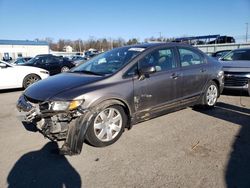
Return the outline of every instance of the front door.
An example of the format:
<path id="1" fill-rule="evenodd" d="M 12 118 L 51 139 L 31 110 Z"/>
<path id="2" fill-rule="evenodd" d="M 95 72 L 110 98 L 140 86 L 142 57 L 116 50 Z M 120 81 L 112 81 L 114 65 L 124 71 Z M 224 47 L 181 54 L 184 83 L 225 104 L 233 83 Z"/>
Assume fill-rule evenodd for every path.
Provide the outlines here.
<path id="1" fill-rule="evenodd" d="M 140 75 L 140 79 L 136 78 L 134 80 L 134 100 L 137 117 L 144 119 L 151 116 L 151 114 L 157 111 L 161 111 L 166 108 L 170 107 L 174 104 L 177 104 L 182 95 L 181 92 L 182 76 L 176 60 L 175 49 L 166 47 L 154 50 L 143 57 L 138 63 L 138 69 L 140 70 L 146 67 L 155 67 L 156 72 L 142 77 Z"/>
<path id="2" fill-rule="evenodd" d="M 59 58 L 52 56 L 51 57 L 47 57 L 46 62 L 47 70 L 51 71 L 50 72 L 50 75 L 53 75 L 61 72 L 61 70 Z"/>

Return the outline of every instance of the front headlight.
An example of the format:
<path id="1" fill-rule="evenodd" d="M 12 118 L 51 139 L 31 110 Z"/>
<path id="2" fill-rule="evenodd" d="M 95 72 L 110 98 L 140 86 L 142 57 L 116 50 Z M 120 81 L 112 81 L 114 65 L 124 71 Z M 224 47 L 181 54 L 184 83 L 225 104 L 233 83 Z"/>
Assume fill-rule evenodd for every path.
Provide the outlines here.
<path id="1" fill-rule="evenodd" d="M 55 101 L 51 103 L 51 109 L 55 111 L 60 111 L 73 110 L 80 106 L 81 105 L 83 101 L 81 100 L 74 100 L 72 101 Z"/>
<path id="2" fill-rule="evenodd" d="M 218 77 L 222 77 L 223 79 L 224 75 L 224 71 L 219 71 L 218 76 Z"/>

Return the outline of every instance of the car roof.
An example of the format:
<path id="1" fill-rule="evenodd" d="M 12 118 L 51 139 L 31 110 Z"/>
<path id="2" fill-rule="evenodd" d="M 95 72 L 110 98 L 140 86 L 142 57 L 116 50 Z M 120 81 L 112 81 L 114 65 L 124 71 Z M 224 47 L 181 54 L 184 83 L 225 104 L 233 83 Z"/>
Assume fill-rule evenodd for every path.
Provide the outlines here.
<path id="1" fill-rule="evenodd" d="M 187 44 L 172 42 L 166 42 L 168 43 L 164 42 L 159 42 L 155 43 L 145 43 L 133 45 L 126 46 L 128 47 L 137 48 L 151 48 L 155 47 L 168 45 L 171 46 L 181 46 L 188 47 L 192 47 L 191 45 Z"/>
<path id="2" fill-rule="evenodd" d="M 249 51 L 250 49 L 250 48 L 241 48 L 233 50 L 234 51 L 246 50 Z"/>
<path id="3" fill-rule="evenodd" d="M 52 54 L 40 54 L 35 57 L 40 57 L 53 56 Z"/>

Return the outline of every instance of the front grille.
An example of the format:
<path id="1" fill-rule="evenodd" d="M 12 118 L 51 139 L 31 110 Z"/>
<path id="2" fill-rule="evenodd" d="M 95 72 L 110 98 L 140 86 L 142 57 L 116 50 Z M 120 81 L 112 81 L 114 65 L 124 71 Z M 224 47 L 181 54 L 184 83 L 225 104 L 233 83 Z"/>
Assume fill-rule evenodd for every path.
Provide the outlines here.
<path id="1" fill-rule="evenodd" d="M 225 75 L 230 74 L 234 75 L 235 74 L 244 76 L 245 75 L 250 73 L 248 72 L 234 72 L 224 71 L 224 73 Z"/>
<path id="2" fill-rule="evenodd" d="M 237 77 L 236 75 L 230 74 L 230 76 L 229 76 L 225 74 L 225 86 L 237 86 L 241 87 L 247 85 L 249 80 L 249 78 L 245 77 Z"/>

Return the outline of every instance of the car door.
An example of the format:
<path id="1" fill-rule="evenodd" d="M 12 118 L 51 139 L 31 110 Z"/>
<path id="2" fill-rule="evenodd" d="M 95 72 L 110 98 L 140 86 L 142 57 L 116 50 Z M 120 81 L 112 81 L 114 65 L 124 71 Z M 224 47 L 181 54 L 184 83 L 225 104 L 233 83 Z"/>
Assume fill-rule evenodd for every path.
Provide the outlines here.
<path id="1" fill-rule="evenodd" d="M 193 99 L 195 101 L 201 94 L 203 90 L 206 85 L 208 78 L 208 72 L 209 66 L 203 54 L 202 54 L 198 51 L 194 49 L 186 47 L 178 47 L 179 58 L 181 69 L 183 81 L 182 89 L 183 99 L 188 101 Z"/>
<path id="2" fill-rule="evenodd" d="M 61 68 L 59 59 L 55 57 L 51 56 L 49 57 L 47 57 L 46 62 L 47 70 L 49 70 L 51 76 L 52 75 L 53 75 L 61 72 Z"/>
<path id="3" fill-rule="evenodd" d="M 19 74 L 15 66 L 13 66 L 3 63 L 0 62 L 1 66 L 0 67 L 0 89 L 4 89 L 11 88 L 21 87 L 21 86 L 18 81 L 18 76 Z"/>
<path id="4" fill-rule="evenodd" d="M 33 66 L 44 69 L 48 70 L 47 69 L 46 62 L 46 58 L 44 57 L 36 57 L 35 62 L 34 60 Z"/>
<path id="5" fill-rule="evenodd" d="M 178 101 L 181 97 L 181 90 L 182 78 L 181 73 L 176 60 L 176 54 L 174 48 L 167 47 L 161 48 L 152 51 L 139 60 L 138 65 L 139 73 L 142 68 L 154 66 L 156 70 L 156 72 L 149 75 L 145 75 L 144 77 L 136 78 L 134 80 L 134 99 L 136 114 L 144 119 L 156 113 L 168 108 L 172 108 L 173 106 L 178 105 Z"/>

